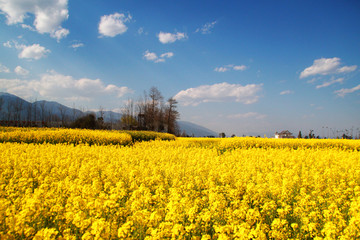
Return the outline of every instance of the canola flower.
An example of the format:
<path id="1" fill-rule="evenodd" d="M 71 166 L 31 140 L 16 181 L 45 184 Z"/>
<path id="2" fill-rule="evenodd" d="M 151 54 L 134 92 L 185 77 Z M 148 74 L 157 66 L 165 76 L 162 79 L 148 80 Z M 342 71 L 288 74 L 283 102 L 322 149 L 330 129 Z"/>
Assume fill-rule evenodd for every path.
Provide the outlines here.
<path id="1" fill-rule="evenodd" d="M 238 138 L 234 139 L 193 139 L 179 138 L 174 141 L 162 141 L 138 142 L 130 146 L 114 145 L 64 144 L 0 143 L 0 239 L 213 239 L 360 239 L 360 164 L 359 141 L 340 141 L 324 140 L 320 148 L 318 143 L 298 144 L 294 148 L 294 140 L 282 140 L 276 143 L 269 139 Z"/>
<path id="2" fill-rule="evenodd" d="M 59 143 L 78 144 L 85 143 L 91 145 L 95 144 L 98 145 L 107 145 L 111 144 L 116 145 L 128 145 L 133 142 L 140 141 L 148 141 L 157 139 L 168 140 L 175 140 L 175 136 L 167 133 L 161 133 L 150 131 L 120 131 L 98 130 L 74 129 L 52 128 L 32 128 L 2 127 L 0 130 L 0 142 L 39 143 L 50 143 L 55 144 Z"/>

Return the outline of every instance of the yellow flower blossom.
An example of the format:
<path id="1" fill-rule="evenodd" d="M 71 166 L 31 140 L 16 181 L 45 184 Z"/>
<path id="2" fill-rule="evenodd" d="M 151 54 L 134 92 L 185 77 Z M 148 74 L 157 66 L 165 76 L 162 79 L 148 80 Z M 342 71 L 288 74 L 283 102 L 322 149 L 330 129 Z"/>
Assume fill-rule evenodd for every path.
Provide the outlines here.
<path id="1" fill-rule="evenodd" d="M 200 239 L 351 239 L 360 239 L 360 140 L 277 139 L 236 138 L 226 139 L 174 138 L 170 141 L 156 139 L 159 135 L 143 132 L 130 132 L 46 129 L 25 129 L 11 128 L 0 133 L 0 239 Z M 150 141 L 139 142 L 142 138 Z M 132 144 L 124 144 L 128 140 Z"/>

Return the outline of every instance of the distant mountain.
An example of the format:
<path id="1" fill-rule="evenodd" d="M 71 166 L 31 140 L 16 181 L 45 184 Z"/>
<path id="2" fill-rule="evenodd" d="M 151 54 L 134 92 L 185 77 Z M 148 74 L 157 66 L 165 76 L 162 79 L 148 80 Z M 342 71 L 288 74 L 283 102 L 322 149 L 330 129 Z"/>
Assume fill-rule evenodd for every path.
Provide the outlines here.
<path id="1" fill-rule="evenodd" d="M 31 103 L 15 95 L 7 93 L 0 92 L 0 120 L 7 121 L 61 121 L 61 119 L 72 120 L 82 115 L 84 113 L 78 109 L 70 108 L 57 102 L 49 101 L 42 100 Z"/>
<path id="2" fill-rule="evenodd" d="M 8 93 L 0 92 L 0 120 L 17 119 L 23 119 L 23 116 L 25 116 L 25 112 L 28 112 L 24 109 L 29 109 L 32 105 L 33 104 L 21 98 L 14 95 Z"/>
<path id="3" fill-rule="evenodd" d="M 72 121 L 77 118 L 84 115 L 84 114 L 95 113 L 96 117 L 100 117 L 102 113 L 98 112 L 90 111 L 83 112 L 77 109 L 68 107 L 57 102 L 41 100 L 31 103 L 15 95 L 7 93 L 0 92 L 0 121 L 46 121 L 61 122 L 63 119 Z M 199 125 L 185 121 L 178 121 L 179 128 L 181 133 L 185 132 L 188 136 L 203 137 L 213 136 L 217 138 L 218 133 Z M 121 119 L 122 114 L 111 111 L 103 111 L 104 122 L 115 122 Z"/>
<path id="4" fill-rule="evenodd" d="M 55 115 L 61 117 L 62 115 L 66 118 L 71 119 L 71 120 L 83 115 L 83 112 L 79 110 L 74 108 L 70 108 L 57 102 L 53 101 L 47 101 L 43 100 L 41 101 L 37 101 L 33 103 L 34 107 L 39 108 L 41 112 L 45 111 L 45 114 L 50 115 Z"/>
<path id="5" fill-rule="evenodd" d="M 180 133 L 182 133 L 184 130 L 187 135 L 197 137 L 207 137 L 211 136 L 218 137 L 218 133 L 215 132 L 209 129 L 204 127 L 190 122 L 184 121 L 178 121 L 178 124 L 180 129 Z"/>

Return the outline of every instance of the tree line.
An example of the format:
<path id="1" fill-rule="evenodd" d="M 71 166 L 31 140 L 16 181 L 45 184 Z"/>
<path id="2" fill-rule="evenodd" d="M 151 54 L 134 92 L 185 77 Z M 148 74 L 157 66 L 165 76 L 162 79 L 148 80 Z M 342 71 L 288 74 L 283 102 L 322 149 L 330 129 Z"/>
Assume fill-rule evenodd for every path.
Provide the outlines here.
<path id="1" fill-rule="evenodd" d="M 168 99 L 164 103 L 164 98 L 159 90 L 155 87 L 151 87 L 148 93 L 145 91 L 143 96 L 142 96 L 136 101 L 133 99 L 129 99 L 123 107 L 122 112 L 121 123 L 124 129 L 135 130 L 133 129 L 144 130 L 148 130 L 162 132 L 166 132 L 174 134 L 179 134 L 179 128 L 177 124 L 177 120 L 179 119 L 180 115 L 177 110 L 177 106 L 178 102 L 172 97 Z"/>
<path id="2" fill-rule="evenodd" d="M 179 128 L 177 124 L 180 115 L 177 109 L 177 101 L 171 97 L 165 102 L 161 92 L 155 87 L 151 87 L 147 93 L 145 90 L 143 95 L 137 99 L 139 100 L 129 99 L 123 104 L 121 112 L 121 119 L 115 119 L 111 111 L 108 122 L 105 121 L 105 110 L 100 106 L 98 117 L 93 113 L 84 114 L 84 111 L 75 109 L 75 105 L 71 110 L 63 105 L 59 105 L 58 109 L 54 109 L 46 107 L 46 101 L 36 101 L 33 103 L 29 103 L 19 98 L 8 102 L 4 105 L 4 99 L 0 96 L 0 111 L 2 114 L 0 121 L 3 125 L 26 126 L 73 127 L 73 128 L 110 129 L 139 130 L 148 130 L 162 132 L 166 132 L 174 134 L 179 134 Z"/>

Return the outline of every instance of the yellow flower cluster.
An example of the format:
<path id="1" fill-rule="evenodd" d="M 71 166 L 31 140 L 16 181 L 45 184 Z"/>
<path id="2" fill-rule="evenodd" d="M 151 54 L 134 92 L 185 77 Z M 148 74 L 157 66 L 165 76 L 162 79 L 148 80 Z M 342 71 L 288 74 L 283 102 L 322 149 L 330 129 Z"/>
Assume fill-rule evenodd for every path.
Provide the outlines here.
<path id="1" fill-rule="evenodd" d="M 129 134 L 116 131 L 95 130 L 75 129 L 47 128 L 34 129 L 20 128 L 10 128 L 6 131 L 0 132 L 0 142 L 39 143 L 49 143 L 56 144 L 60 143 L 75 144 L 86 143 L 90 145 L 96 144 L 101 145 L 117 144 L 124 145 L 130 144 L 132 142 L 132 138 Z"/>
<path id="2" fill-rule="evenodd" d="M 330 140 L 324 140 L 322 147 L 300 146 L 294 149 L 292 140 L 282 140 L 281 146 L 261 148 L 273 140 L 239 138 L 235 139 L 191 139 L 179 138 L 174 141 L 162 141 L 138 142 L 130 146 L 113 145 L 63 144 L 48 144 L 0 143 L 0 239 L 200 239 L 360 239 L 360 153 L 357 147 L 349 148 L 335 147 Z M 247 148 L 242 141 L 255 142 Z M 360 141 L 353 141 L 354 146 L 359 146 Z"/>
<path id="3" fill-rule="evenodd" d="M 157 139 L 168 140 L 175 140 L 175 136 L 171 134 L 148 131 L 120 131 L 98 130 L 74 129 L 50 128 L 30 128 L 4 127 L 0 129 L 0 142 L 36 143 L 50 143 L 55 144 L 59 143 L 76 144 L 85 143 L 91 145 L 95 144 L 98 145 L 107 145 L 111 144 L 116 145 L 127 145 L 135 141 L 148 141 Z"/>
<path id="4" fill-rule="evenodd" d="M 159 140 L 175 140 L 176 138 L 173 134 L 157 132 L 153 131 L 125 131 L 127 130 L 123 131 L 122 132 L 130 134 L 134 142 L 141 141 L 149 141 L 158 139 Z"/>
<path id="5" fill-rule="evenodd" d="M 357 141 L 346 139 L 292 139 L 278 139 L 258 138 L 250 137 L 244 138 L 240 138 L 236 137 L 234 138 L 221 139 L 219 146 L 219 149 L 225 150 L 229 149 L 244 148 L 254 148 L 252 147 L 261 148 L 291 148 L 295 149 L 302 148 L 337 148 L 346 150 L 356 150 L 360 151 L 360 146 L 359 141 Z"/>

